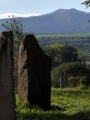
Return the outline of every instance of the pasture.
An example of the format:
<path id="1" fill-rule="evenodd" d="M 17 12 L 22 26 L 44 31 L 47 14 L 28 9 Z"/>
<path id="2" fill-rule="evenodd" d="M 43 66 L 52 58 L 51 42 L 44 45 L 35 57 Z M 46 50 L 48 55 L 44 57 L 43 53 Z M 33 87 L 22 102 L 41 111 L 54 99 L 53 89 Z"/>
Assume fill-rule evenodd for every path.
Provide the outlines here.
<path id="1" fill-rule="evenodd" d="M 73 37 L 82 37 L 87 38 L 85 37 L 90 37 L 90 33 L 72 33 L 68 34 L 70 33 L 66 34 L 62 33 L 63 34 L 40 34 L 34 35 L 37 37 L 35 38 L 48 37 L 52 38 L 57 37 L 57 38 L 62 37 L 62 38 L 65 37 L 63 38 L 68 37 L 66 38 Z"/>
<path id="2" fill-rule="evenodd" d="M 72 88 L 66 88 L 60 89 L 52 88 L 51 99 L 51 106 L 50 110 L 44 111 L 46 110 L 43 110 L 37 106 L 30 106 L 30 104 L 28 104 L 28 103 L 24 101 L 25 102 L 20 102 L 16 96 L 16 104 L 17 102 L 16 106 L 17 120 L 90 120 L 90 89 L 86 89 Z"/>

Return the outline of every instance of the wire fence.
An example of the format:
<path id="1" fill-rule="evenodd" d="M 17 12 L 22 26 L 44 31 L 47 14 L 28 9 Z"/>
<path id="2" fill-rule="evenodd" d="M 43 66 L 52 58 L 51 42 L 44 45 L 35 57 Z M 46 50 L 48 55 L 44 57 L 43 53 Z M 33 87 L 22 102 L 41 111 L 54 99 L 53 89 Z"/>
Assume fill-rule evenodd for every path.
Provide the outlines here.
<path id="1" fill-rule="evenodd" d="M 60 75 L 51 74 L 51 86 L 57 88 L 73 87 L 76 87 L 80 85 L 90 86 L 90 74 L 58 74 Z M 16 84 L 18 83 L 18 78 L 21 76 L 15 75 L 11 76 L 13 77 Z M 5 77 L 5 79 L 8 79 L 8 75 L 10 78 L 10 75 L 2 74 L 4 75 L 0 75 L 0 79 Z M 43 81 L 43 78 L 42 79 Z"/>
<path id="2" fill-rule="evenodd" d="M 90 74 L 65 74 L 61 75 L 62 74 L 55 76 L 56 75 L 51 75 L 51 85 L 54 87 L 62 88 L 67 87 L 76 87 L 81 85 L 84 86 L 90 86 Z"/>

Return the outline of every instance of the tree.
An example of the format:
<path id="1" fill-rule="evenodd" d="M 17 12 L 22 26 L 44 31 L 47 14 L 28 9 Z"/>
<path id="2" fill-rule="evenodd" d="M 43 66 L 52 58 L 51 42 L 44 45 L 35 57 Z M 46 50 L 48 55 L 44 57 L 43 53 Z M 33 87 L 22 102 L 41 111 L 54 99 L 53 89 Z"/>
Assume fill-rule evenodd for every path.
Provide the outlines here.
<path id="1" fill-rule="evenodd" d="M 64 63 L 57 67 L 52 70 L 53 73 L 56 74 L 60 75 L 61 73 L 63 76 L 64 73 L 72 75 L 75 74 L 85 74 L 86 67 L 84 67 L 86 66 L 79 62 L 67 62 L 69 63 Z"/>
<path id="2" fill-rule="evenodd" d="M 14 18 L 11 18 L 8 22 L 8 20 L 4 23 L 1 25 L 8 31 L 12 31 L 14 35 L 14 73 L 13 71 L 14 75 L 14 78 L 17 86 L 17 78 L 18 80 L 17 76 L 18 72 L 17 74 L 18 70 L 18 50 L 20 42 L 26 34 L 26 33 L 23 32 L 23 26 L 22 21 L 17 20 L 13 17 L 15 16 L 11 16 Z"/>
<path id="3" fill-rule="evenodd" d="M 45 46 L 44 48 L 44 52 L 52 58 L 52 66 L 55 67 L 61 64 L 60 58 L 61 48 L 63 45 L 59 44 L 54 44 L 50 46 Z"/>
<path id="4" fill-rule="evenodd" d="M 76 48 L 70 46 L 66 46 L 59 44 L 52 44 L 54 45 L 44 47 L 44 50 L 47 55 L 51 56 L 52 60 L 52 65 L 53 67 L 57 67 L 59 65 L 63 63 L 70 62 L 74 62 L 78 60 L 78 53 Z"/>
<path id="5" fill-rule="evenodd" d="M 78 54 L 77 49 L 73 47 L 69 46 L 63 46 L 61 49 L 61 56 L 60 54 L 61 58 L 61 63 L 71 62 L 75 62 L 79 59 L 77 58 Z"/>
<path id="6" fill-rule="evenodd" d="M 22 38 L 27 34 L 23 32 L 23 27 L 24 27 L 21 20 L 16 20 L 12 14 L 13 19 L 12 17 L 9 22 L 8 19 L 6 22 L 1 25 L 8 31 L 12 31 L 14 35 L 14 43 L 15 49 L 17 49 L 20 43 L 20 42 L 22 39 Z M 9 15 L 9 17 L 10 17 L 10 16 Z"/>
<path id="7" fill-rule="evenodd" d="M 90 0 L 84 0 L 86 1 L 81 4 L 87 5 L 85 6 L 88 7 L 90 6 Z"/>
<path id="8" fill-rule="evenodd" d="M 60 85 L 60 77 L 61 77 L 63 85 L 63 87 L 68 86 L 77 86 L 80 82 L 81 78 L 85 75 L 86 77 L 87 73 L 87 69 L 86 66 L 82 64 L 79 62 L 67 62 L 69 63 L 64 63 L 57 67 L 52 69 L 51 75 L 51 79 L 52 85 L 53 86 L 59 87 Z"/>
<path id="9" fill-rule="evenodd" d="M 78 61 L 79 61 L 83 64 L 85 65 L 87 60 L 89 59 L 89 58 L 84 51 L 80 50 L 78 50 Z"/>

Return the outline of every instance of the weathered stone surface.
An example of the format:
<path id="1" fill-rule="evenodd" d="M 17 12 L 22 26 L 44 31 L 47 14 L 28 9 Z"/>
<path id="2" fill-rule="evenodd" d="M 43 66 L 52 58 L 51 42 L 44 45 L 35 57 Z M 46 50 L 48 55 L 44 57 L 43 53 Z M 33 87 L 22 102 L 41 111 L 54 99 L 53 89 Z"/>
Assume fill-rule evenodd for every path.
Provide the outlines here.
<path id="1" fill-rule="evenodd" d="M 13 71 L 13 33 L 11 32 L 3 32 L 1 33 L 0 34 L 0 120 L 15 120 L 15 104 L 14 89 Z"/>
<path id="2" fill-rule="evenodd" d="M 22 42 L 19 48 L 19 53 L 18 66 L 18 90 L 19 98 L 23 100 L 28 100 L 28 69 L 26 68 L 25 67 L 27 59 L 27 57 L 26 52 L 24 48 L 24 47 Z"/>
<path id="3" fill-rule="evenodd" d="M 30 103 L 32 105 L 37 105 L 43 108 L 48 108 L 50 107 L 51 91 L 51 77 L 50 79 L 51 65 L 52 61 L 50 57 L 44 54 L 37 41 L 34 35 L 27 35 L 23 40 L 23 41 L 20 46 L 19 53 L 19 65 L 18 70 L 19 76 L 18 85 L 18 89 L 19 97 L 24 100 L 27 99 Z"/>

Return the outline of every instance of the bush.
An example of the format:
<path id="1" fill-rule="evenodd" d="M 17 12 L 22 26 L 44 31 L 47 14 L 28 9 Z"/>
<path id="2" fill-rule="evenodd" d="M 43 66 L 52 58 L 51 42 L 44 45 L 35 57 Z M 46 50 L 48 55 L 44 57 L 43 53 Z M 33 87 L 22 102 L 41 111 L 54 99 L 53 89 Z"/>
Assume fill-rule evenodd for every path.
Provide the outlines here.
<path id="1" fill-rule="evenodd" d="M 61 86 L 65 87 L 70 86 L 71 87 L 75 87 L 79 85 L 80 83 L 81 78 L 83 79 L 85 78 L 82 78 L 83 75 L 85 75 L 87 70 L 85 65 L 80 64 L 82 63 L 76 62 L 67 62 L 69 63 L 64 63 L 60 65 L 60 66 L 53 69 L 51 73 L 52 82 L 51 80 L 52 84 L 52 86 L 56 87 L 60 87 L 60 75 L 61 77 L 62 81 L 61 79 L 63 85 Z"/>
<path id="2" fill-rule="evenodd" d="M 87 87 L 87 80 L 86 76 L 83 76 L 80 80 L 79 88 L 82 89 L 86 89 Z"/>

